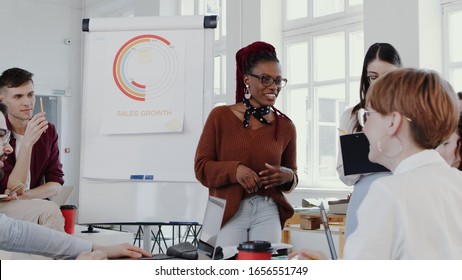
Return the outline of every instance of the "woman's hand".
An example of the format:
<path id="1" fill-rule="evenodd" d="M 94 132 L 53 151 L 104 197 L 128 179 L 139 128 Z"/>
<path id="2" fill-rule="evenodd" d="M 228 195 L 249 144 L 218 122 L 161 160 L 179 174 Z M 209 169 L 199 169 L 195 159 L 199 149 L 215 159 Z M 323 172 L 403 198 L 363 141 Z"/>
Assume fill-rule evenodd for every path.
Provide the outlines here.
<path id="1" fill-rule="evenodd" d="M 280 166 L 273 166 L 267 163 L 265 163 L 265 165 L 268 169 L 261 171 L 259 174 L 262 186 L 266 189 L 274 187 L 285 184 L 285 183 L 292 182 L 294 179 L 294 172 L 292 169 Z"/>
<path id="2" fill-rule="evenodd" d="M 258 191 L 258 190 L 262 185 L 259 176 L 251 169 L 241 164 L 239 164 L 236 173 L 236 178 L 238 182 L 244 189 L 247 193 L 254 193 Z"/>

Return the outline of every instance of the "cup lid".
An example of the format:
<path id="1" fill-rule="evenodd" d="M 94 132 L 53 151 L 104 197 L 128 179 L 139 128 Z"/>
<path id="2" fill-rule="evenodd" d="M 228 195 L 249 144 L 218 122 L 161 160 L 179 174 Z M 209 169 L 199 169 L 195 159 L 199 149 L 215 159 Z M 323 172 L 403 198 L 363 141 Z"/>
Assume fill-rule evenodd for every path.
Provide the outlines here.
<path id="1" fill-rule="evenodd" d="M 60 208 L 60 209 L 64 210 L 63 209 L 67 210 L 70 209 L 76 209 L 78 208 L 74 205 L 61 205 Z"/>
<path id="2" fill-rule="evenodd" d="M 248 251 L 257 252 L 268 252 L 273 250 L 272 246 L 271 248 L 271 243 L 267 241 L 246 241 L 248 242 L 243 242 L 239 244 L 238 250 Z"/>

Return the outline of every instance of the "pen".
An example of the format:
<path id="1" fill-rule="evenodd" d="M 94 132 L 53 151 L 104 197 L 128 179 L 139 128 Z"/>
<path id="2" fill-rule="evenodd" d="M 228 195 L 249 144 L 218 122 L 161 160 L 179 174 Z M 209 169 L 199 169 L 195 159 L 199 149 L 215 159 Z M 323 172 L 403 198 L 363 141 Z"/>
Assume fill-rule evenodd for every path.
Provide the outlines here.
<path id="1" fill-rule="evenodd" d="M 39 99 L 40 103 L 41 112 L 43 113 L 44 112 L 43 105 L 42 97 L 40 97 L 40 101 Z"/>
<path id="2" fill-rule="evenodd" d="M 337 128 L 338 131 L 344 134 L 350 134 L 348 132 L 339 128 Z"/>

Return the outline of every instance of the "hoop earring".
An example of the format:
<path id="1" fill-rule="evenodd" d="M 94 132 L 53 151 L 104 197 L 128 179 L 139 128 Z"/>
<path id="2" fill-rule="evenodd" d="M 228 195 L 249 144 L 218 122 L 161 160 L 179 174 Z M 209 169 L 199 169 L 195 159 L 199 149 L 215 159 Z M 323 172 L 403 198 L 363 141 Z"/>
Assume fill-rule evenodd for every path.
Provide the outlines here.
<path id="1" fill-rule="evenodd" d="M 378 148 L 378 150 L 384 157 L 388 158 L 392 158 L 396 157 L 401 154 L 403 150 L 403 146 L 401 141 L 398 137 L 394 136 L 393 136 L 386 138 L 384 138 L 388 135 L 384 135 L 379 141 L 377 144 Z M 398 151 L 393 152 L 396 148 L 397 150 Z M 395 143 L 392 142 L 394 141 Z M 398 145 L 395 144 L 400 144 Z"/>
<path id="2" fill-rule="evenodd" d="M 251 98 L 251 94 L 249 89 L 249 85 L 246 85 L 245 89 L 244 90 L 244 98 L 249 99 Z"/>

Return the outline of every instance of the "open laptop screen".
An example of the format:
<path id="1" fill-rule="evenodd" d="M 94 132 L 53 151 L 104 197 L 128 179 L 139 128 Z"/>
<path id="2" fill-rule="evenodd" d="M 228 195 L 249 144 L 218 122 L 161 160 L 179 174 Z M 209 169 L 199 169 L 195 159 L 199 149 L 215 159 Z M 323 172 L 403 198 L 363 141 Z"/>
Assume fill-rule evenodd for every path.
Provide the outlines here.
<path id="1" fill-rule="evenodd" d="M 204 255 L 209 256 L 212 260 L 215 257 L 216 243 L 219 231 L 220 231 L 224 212 L 226 203 L 226 200 L 217 197 L 209 196 L 206 208 L 199 239 L 198 252 L 200 257 Z"/>

